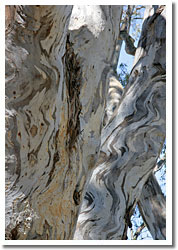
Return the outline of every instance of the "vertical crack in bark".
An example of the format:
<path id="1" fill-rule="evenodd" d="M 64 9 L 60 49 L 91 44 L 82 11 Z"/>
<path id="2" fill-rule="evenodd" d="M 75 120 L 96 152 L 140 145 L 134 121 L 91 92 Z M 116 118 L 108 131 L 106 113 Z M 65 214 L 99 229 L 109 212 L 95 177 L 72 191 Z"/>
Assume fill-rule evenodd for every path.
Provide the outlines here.
<path id="1" fill-rule="evenodd" d="M 69 136 L 68 147 L 69 145 L 69 152 L 74 145 L 80 132 L 80 122 L 79 117 L 81 110 L 81 106 L 79 97 L 80 93 L 81 85 L 81 74 L 82 72 L 80 66 L 78 58 L 77 60 L 77 55 L 74 54 L 74 49 L 73 51 L 72 45 L 69 40 L 69 35 L 67 36 L 66 47 L 65 62 L 66 68 L 65 72 L 66 80 L 66 84 L 68 92 L 68 117 L 69 115 L 68 121 L 67 132 Z"/>
<path id="2" fill-rule="evenodd" d="M 56 151 L 53 157 L 53 164 L 51 170 L 49 174 L 49 178 L 46 184 L 46 187 L 49 185 L 53 178 L 53 175 L 55 171 L 55 166 L 57 162 L 58 162 L 60 158 L 59 157 L 59 153 L 57 152 Z"/>

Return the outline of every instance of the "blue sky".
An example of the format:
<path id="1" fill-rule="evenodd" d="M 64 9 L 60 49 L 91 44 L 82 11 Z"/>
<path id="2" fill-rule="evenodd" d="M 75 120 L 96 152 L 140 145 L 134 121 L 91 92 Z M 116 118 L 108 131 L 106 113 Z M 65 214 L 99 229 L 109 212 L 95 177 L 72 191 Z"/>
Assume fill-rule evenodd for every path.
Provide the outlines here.
<path id="1" fill-rule="evenodd" d="M 121 49 L 120 58 L 119 56 L 118 67 L 121 63 L 125 63 L 128 67 L 128 71 L 130 72 L 131 71 L 134 59 L 134 56 L 128 55 L 125 51 L 125 43 L 124 41 Z M 119 68 L 117 68 L 117 72 L 119 73 Z"/>

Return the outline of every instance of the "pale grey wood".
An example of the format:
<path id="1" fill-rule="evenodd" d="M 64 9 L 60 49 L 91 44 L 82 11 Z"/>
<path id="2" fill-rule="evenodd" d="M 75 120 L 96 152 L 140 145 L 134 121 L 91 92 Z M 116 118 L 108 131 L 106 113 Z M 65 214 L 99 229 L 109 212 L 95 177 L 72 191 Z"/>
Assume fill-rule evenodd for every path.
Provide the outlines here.
<path id="1" fill-rule="evenodd" d="M 165 198 L 157 181 L 153 173 L 152 173 L 144 185 L 142 189 L 141 195 L 137 203 L 143 219 L 147 226 L 154 240 L 166 240 L 166 202 Z M 104 121 L 106 125 L 111 119 L 114 112 L 118 107 L 124 90 L 122 86 L 118 80 L 113 76 L 110 79 L 106 110 L 105 111 L 105 117 Z M 165 159 L 161 159 L 156 165 L 154 172 L 161 167 L 162 164 L 165 163 Z M 83 202 L 88 202 L 89 194 L 90 190 L 86 190 L 86 194 L 85 198 L 87 200 Z"/>
<path id="2" fill-rule="evenodd" d="M 108 88 L 108 81 L 110 74 L 110 68 L 119 32 L 120 17 L 122 6 L 75 6 L 72 11 L 72 6 L 35 6 L 7 6 L 6 11 L 6 239 L 23 240 L 42 240 L 46 239 L 65 240 L 73 238 L 77 218 L 85 182 L 94 166 L 98 156 L 101 140 L 101 131 Z"/>
<path id="3" fill-rule="evenodd" d="M 64 65 L 62 61 L 66 48 L 65 44 L 70 14 L 73 6 L 27 6 L 6 6 L 6 12 L 10 18 L 6 20 L 7 29 L 6 30 L 6 239 L 50 239 L 54 238 L 59 239 L 63 237 L 65 232 L 67 238 L 72 232 L 71 226 L 64 226 L 63 219 L 75 225 L 75 221 L 69 215 L 66 219 L 65 213 L 59 217 L 63 210 L 67 210 L 69 202 L 66 197 L 66 203 L 64 200 L 62 191 L 67 170 L 66 166 L 68 161 L 65 149 L 63 154 L 60 148 L 60 143 L 66 141 L 65 136 L 60 136 L 67 128 L 67 107 L 65 102 L 62 102 L 62 96 L 59 89 L 64 88 Z M 56 182 L 60 179 L 60 175 L 63 180 Z M 62 126 L 66 126 L 63 131 Z"/>
<path id="4" fill-rule="evenodd" d="M 138 206 L 142 216 L 154 240 L 165 240 L 166 238 L 166 200 L 156 179 L 154 175 L 152 173 L 143 187 L 141 195 L 138 202 Z"/>
<path id="5" fill-rule="evenodd" d="M 163 145 L 165 137 L 165 114 L 166 92 L 166 31 L 165 6 L 148 6 L 146 10 L 145 18 L 140 39 L 136 53 L 134 66 L 130 75 L 128 86 L 127 86 L 118 108 L 115 112 L 108 125 L 106 125 L 102 131 L 100 156 L 88 186 L 86 196 L 83 202 L 77 225 L 77 229 L 75 233 L 74 239 L 100 240 L 105 239 L 127 239 L 127 226 L 131 226 L 130 217 L 137 202 L 141 194 L 143 186 L 148 178 L 154 167 Z"/>

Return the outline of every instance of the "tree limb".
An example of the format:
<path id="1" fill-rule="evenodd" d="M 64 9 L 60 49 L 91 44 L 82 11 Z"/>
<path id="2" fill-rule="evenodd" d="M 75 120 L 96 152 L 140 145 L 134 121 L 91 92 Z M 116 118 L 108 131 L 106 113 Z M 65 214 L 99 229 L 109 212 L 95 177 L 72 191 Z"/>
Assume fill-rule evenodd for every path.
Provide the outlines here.
<path id="1" fill-rule="evenodd" d="M 142 230 L 145 228 L 145 224 L 143 222 L 137 229 L 135 233 L 133 234 L 132 232 L 132 240 L 137 240 L 138 236 L 140 235 Z"/>
<path id="2" fill-rule="evenodd" d="M 146 224 L 148 225 L 148 228 L 153 238 L 160 240 L 165 239 L 165 234 L 164 236 L 166 224 L 166 205 L 164 196 L 158 183 L 154 175 L 155 174 L 151 174 L 145 184 L 144 184 L 140 198 L 138 202 L 139 208 Z M 115 110 L 118 108 L 122 94 L 123 94 L 124 90 L 122 86 L 114 76 L 110 78 L 109 89 L 106 108 L 104 121 L 105 125 L 109 123 Z M 157 163 L 155 169 L 154 167 L 154 172 L 159 171 L 163 164 L 165 164 L 165 158 L 161 158 Z M 159 215 L 160 211 L 162 211 L 162 216 L 155 216 L 155 213 Z M 138 236 L 137 232 L 133 237 L 135 240 Z M 144 223 L 139 232 L 145 227 Z M 163 231 L 163 234 L 159 233 Z"/>
<path id="3" fill-rule="evenodd" d="M 127 239 L 127 227 L 130 226 L 130 217 L 140 196 L 143 186 L 153 169 L 161 151 L 165 138 L 165 110 L 162 108 L 165 104 L 165 95 L 166 91 L 165 84 L 165 22 L 164 16 L 149 17 L 149 13 L 143 26 L 140 42 L 140 46 L 142 49 L 142 53 L 137 53 L 137 61 L 130 75 L 129 82 L 127 86 L 118 108 L 115 112 L 108 125 L 105 126 L 102 131 L 102 136 L 100 157 L 89 183 L 87 193 L 87 199 L 84 200 L 78 222 L 75 236 L 81 239 Z M 161 71 L 156 65 L 159 63 Z M 155 32 L 159 28 L 159 32 Z M 155 44 L 154 48 L 151 44 Z"/>
<path id="4" fill-rule="evenodd" d="M 166 201 L 164 196 L 158 183 L 154 174 L 151 174 L 147 181 L 143 187 L 141 195 L 139 199 L 138 204 L 139 209 L 144 221 L 146 224 L 154 240 L 165 240 L 166 238 Z"/>
<path id="5" fill-rule="evenodd" d="M 136 47 L 134 45 L 135 40 L 130 36 L 126 30 L 124 30 L 120 32 L 120 38 L 125 41 L 126 46 L 125 49 L 127 53 L 134 56 L 136 51 Z"/>

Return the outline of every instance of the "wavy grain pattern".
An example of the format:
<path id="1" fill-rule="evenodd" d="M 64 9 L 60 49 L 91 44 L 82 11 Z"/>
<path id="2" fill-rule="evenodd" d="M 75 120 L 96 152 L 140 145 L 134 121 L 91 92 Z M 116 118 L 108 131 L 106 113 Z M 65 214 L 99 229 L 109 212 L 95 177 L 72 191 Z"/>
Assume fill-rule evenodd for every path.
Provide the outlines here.
<path id="1" fill-rule="evenodd" d="M 87 192 L 80 213 L 74 239 L 99 240 L 106 240 L 127 239 L 127 226 L 131 226 L 130 217 L 137 202 L 141 194 L 143 186 L 148 178 L 154 167 L 163 145 L 165 137 L 165 114 L 166 92 L 166 70 L 165 65 L 166 47 L 166 35 L 165 6 L 147 6 L 146 13 L 141 35 L 136 54 L 134 66 L 130 75 L 129 82 L 122 97 L 118 108 L 108 124 L 103 128 L 101 138 L 101 147 L 100 156 L 87 188 Z"/>
<path id="2" fill-rule="evenodd" d="M 70 235 L 72 231 L 68 225 L 68 232 L 61 220 L 65 220 L 65 213 L 59 218 L 58 214 L 71 205 L 67 200 L 63 206 L 59 200 L 63 200 L 61 191 L 63 183 L 55 184 L 59 176 L 65 176 L 67 170 L 64 168 L 68 163 L 67 154 L 62 154 L 61 149 L 59 152 L 59 133 L 63 133 L 61 127 L 65 125 L 65 119 L 61 119 L 68 114 L 63 103 L 60 111 L 56 104 L 56 100 L 60 101 L 60 96 L 57 92 L 63 81 L 62 77 L 64 69 L 62 62 L 62 57 L 65 51 L 65 43 L 69 18 L 72 8 L 71 6 L 7 6 L 7 10 L 14 8 L 14 16 L 11 22 L 11 29 L 8 28 L 6 35 L 6 142 L 6 235 L 7 239 L 39 239 L 62 238 L 65 231 Z M 63 136 L 61 140 L 63 142 L 67 139 Z M 70 222 L 74 225 L 74 220 L 70 218 Z"/>
<path id="3" fill-rule="evenodd" d="M 142 216 L 154 240 L 165 240 L 166 238 L 166 200 L 156 179 L 154 175 L 155 174 L 151 174 L 144 186 L 142 190 L 142 192 L 138 202 L 138 206 Z"/>
<path id="4" fill-rule="evenodd" d="M 88 176 L 93 168 L 97 159 L 100 146 L 101 127 L 105 107 L 108 84 L 106 84 L 114 51 L 119 33 L 119 26 L 122 7 L 100 6 L 75 6 L 72 11 L 72 6 L 33 6 L 7 6 L 6 31 L 6 239 L 21 240 L 42 240 L 46 239 L 65 240 L 73 238 L 78 212 L 82 198 L 84 185 Z"/>

